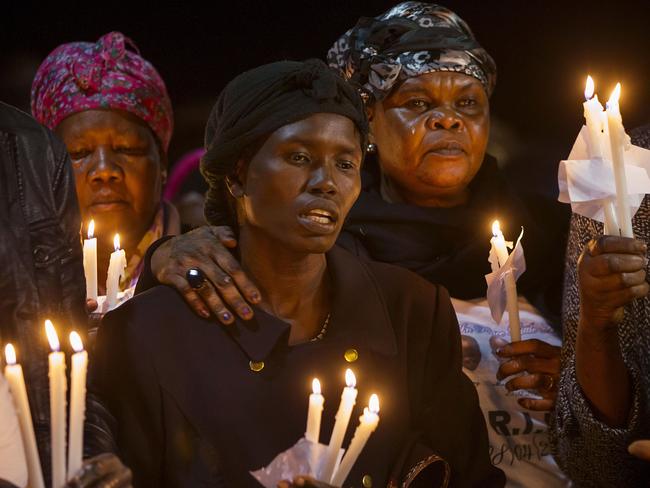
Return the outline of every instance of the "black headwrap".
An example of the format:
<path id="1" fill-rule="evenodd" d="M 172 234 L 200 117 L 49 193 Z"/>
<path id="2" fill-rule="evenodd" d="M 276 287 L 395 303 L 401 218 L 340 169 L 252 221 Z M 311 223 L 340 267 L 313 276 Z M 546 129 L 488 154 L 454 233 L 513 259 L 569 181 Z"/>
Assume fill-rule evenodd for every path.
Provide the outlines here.
<path id="1" fill-rule="evenodd" d="M 319 60 L 312 59 L 304 62 L 284 61 L 264 65 L 241 74 L 232 80 L 223 90 L 211 112 L 206 126 L 205 139 L 206 153 L 201 160 L 201 171 L 209 186 L 205 207 L 206 220 L 213 225 L 235 225 L 224 192 L 224 181 L 227 176 L 232 175 L 242 154 L 256 143 L 279 128 L 318 113 L 330 113 L 342 115 L 352 120 L 358 129 L 361 137 L 361 148 L 365 153 L 368 125 L 363 103 L 358 93 L 332 69 Z"/>
<path id="2" fill-rule="evenodd" d="M 459 72 L 477 78 L 490 96 L 496 83 L 496 66 L 492 58 L 478 43 L 469 27 L 457 14 L 446 8 L 435 4 L 407 0 L 375 18 L 362 18 L 332 46 L 327 56 L 328 63 L 359 88 L 363 94 L 379 100 L 387 96 L 398 81 L 432 72 L 443 71 Z"/>

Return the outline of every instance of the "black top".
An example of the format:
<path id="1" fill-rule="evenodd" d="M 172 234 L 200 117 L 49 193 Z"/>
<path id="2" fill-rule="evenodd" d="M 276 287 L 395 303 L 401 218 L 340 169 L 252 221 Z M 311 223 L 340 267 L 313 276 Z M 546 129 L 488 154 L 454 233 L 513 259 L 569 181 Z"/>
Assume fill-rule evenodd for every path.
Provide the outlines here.
<path id="1" fill-rule="evenodd" d="M 524 226 L 525 232 L 522 242 L 526 257 L 527 269 L 518 282 L 518 290 L 552 322 L 558 325 L 561 299 L 562 270 L 566 228 L 561 218 L 554 219 L 549 209 L 555 209 L 553 203 L 546 204 L 539 198 L 535 199 L 534 213 L 511 191 L 494 158 L 487 156 L 481 168 L 470 185 L 471 196 L 466 204 L 449 208 L 428 208 L 402 203 L 391 203 L 384 200 L 380 192 L 380 176 L 376 162 L 370 160 L 364 170 L 362 191 L 350 213 L 338 243 L 356 254 L 371 260 L 397 265 L 413 271 L 429 281 L 444 285 L 453 298 L 468 299 L 486 297 L 487 287 L 484 276 L 492 271 L 488 261 L 492 221 L 499 219 L 506 238 L 515 241 Z"/>
<path id="2" fill-rule="evenodd" d="M 254 320 L 225 327 L 195 315 L 175 290 L 160 285 L 138 295 L 105 317 L 98 336 L 91 389 L 101 394 L 118 422 L 117 440 L 125 462 L 134 472 L 135 486 L 259 486 L 247 472 L 264 466 L 304 435 L 312 377 L 320 378 L 325 399 L 320 442 L 328 442 L 344 382 L 344 371 L 349 366 L 356 373 L 359 395 L 344 445 L 348 445 L 362 411 L 373 391 L 379 395 L 381 408 L 379 425 L 344 486 L 359 486 L 362 476 L 371 474 L 375 486 L 386 486 L 389 479 L 402 480 L 416 461 L 426 459 L 422 452 L 441 455 L 452 466 L 452 486 L 504 486 L 503 473 L 489 463 L 486 429 L 475 389 L 461 369 L 461 351 L 458 326 L 446 289 L 433 285 L 403 269 L 380 263 L 363 262 L 343 249 L 335 248 L 326 255 L 333 291 L 330 325 L 323 340 L 288 346 L 289 325 L 257 309 Z M 358 351 L 358 360 L 349 364 L 343 357 L 350 348 Z M 264 362 L 264 368 L 257 373 L 250 368 L 249 361 Z M 415 460 L 408 452 L 420 453 Z"/>

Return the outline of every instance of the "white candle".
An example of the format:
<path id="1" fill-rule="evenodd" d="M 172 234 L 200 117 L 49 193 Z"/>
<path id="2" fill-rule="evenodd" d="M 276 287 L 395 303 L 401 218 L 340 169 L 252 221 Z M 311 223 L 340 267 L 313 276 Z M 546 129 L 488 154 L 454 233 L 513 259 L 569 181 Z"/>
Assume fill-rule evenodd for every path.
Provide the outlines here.
<path id="1" fill-rule="evenodd" d="M 619 108 L 619 100 L 621 89 L 620 82 L 613 91 L 607 104 L 607 114 L 609 134 L 616 191 L 617 220 L 623 237 L 634 237 L 632 226 L 630 208 L 628 198 L 624 153 L 626 141 L 626 135 Z"/>
<path id="2" fill-rule="evenodd" d="M 83 250 L 83 260 L 86 283 L 86 288 L 87 292 L 86 297 L 96 301 L 98 293 L 97 288 L 97 240 L 94 236 L 94 220 L 91 220 L 88 229 L 88 239 L 84 239 Z"/>
<path id="3" fill-rule="evenodd" d="M 315 444 L 319 443 L 321 422 L 324 401 L 324 397 L 321 393 L 321 386 L 318 379 L 314 378 L 312 382 L 312 389 L 313 393 L 309 395 L 309 405 L 305 438 Z M 311 449 L 311 459 L 310 463 L 312 476 L 316 476 L 317 454 L 317 449 Z"/>
<path id="4" fill-rule="evenodd" d="M 356 430 L 350 445 L 345 454 L 338 469 L 331 480 L 331 484 L 336 487 L 341 486 L 348 476 L 372 433 L 376 430 L 379 420 L 378 411 L 379 413 L 379 401 L 377 395 L 373 394 L 370 398 L 369 405 L 364 411 L 363 415 L 359 418 L 360 422 Z"/>
<path id="5" fill-rule="evenodd" d="M 120 241 L 119 234 L 116 234 L 114 238 L 114 245 L 115 251 L 111 253 L 106 284 L 106 298 L 108 310 L 114 309 L 117 304 L 117 296 L 120 289 L 120 279 L 124 274 L 124 270 L 127 264 L 124 250 L 120 249 Z"/>
<path id="6" fill-rule="evenodd" d="M 21 365 L 16 363 L 16 356 L 14 348 L 11 344 L 7 344 L 5 348 L 6 366 L 4 372 L 6 378 L 9 385 L 19 422 L 28 471 L 28 486 L 31 488 L 44 488 L 44 484 L 40 460 L 37 447 L 28 398 Z"/>
<path id="7" fill-rule="evenodd" d="M 506 306 L 508 313 L 508 317 L 511 342 L 521 341 L 520 322 L 518 304 L 518 299 L 514 274 L 511 272 L 507 272 L 504 277 L 504 281 L 506 289 Z M 492 226 L 493 236 L 491 240 L 492 247 L 497 256 L 499 267 L 504 266 L 509 256 L 504 236 L 500 229 L 498 220 L 495 220 Z"/>
<path id="8" fill-rule="evenodd" d="M 311 442 L 315 443 L 319 443 L 321 420 L 324 402 L 324 398 L 321 392 L 321 386 L 318 379 L 314 378 L 312 385 L 313 392 L 309 397 L 309 403 L 307 423 L 305 438 Z"/>
<path id="9" fill-rule="evenodd" d="M 588 75 L 584 93 L 586 101 L 583 105 L 584 109 L 584 115 L 589 136 L 588 145 L 589 159 L 603 159 L 603 145 L 607 143 L 604 133 L 607 133 L 607 115 L 602 105 L 599 101 L 597 95 L 594 95 L 595 88 L 593 79 Z M 604 225 L 604 233 L 610 235 L 618 232 L 618 225 L 616 221 L 614 205 L 612 199 L 605 199 L 603 203 L 605 220 Z"/>
<path id="10" fill-rule="evenodd" d="M 599 101 L 597 95 L 594 96 L 594 83 L 592 78 L 588 75 L 585 90 L 585 96 L 586 100 L 583 105 L 584 109 L 584 115 L 589 135 L 589 153 L 590 159 L 603 158 L 602 142 L 605 119 L 604 114 L 604 109 L 602 105 Z"/>
<path id="11" fill-rule="evenodd" d="M 65 448 L 66 424 L 66 398 L 67 382 L 65 370 L 66 366 L 64 353 L 60 351 L 60 346 L 57 334 L 51 321 L 45 320 L 46 333 L 52 350 L 48 357 L 49 367 L 51 447 L 52 473 L 52 488 L 62 488 L 66 482 L 66 452 Z"/>
<path id="12" fill-rule="evenodd" d="M 83 446 L 83 430 L 85 414 L 86 382 L 88 359 L 88 353 L 84 350 L 82 341 L 78 333 L 73 331 L 70 335 L 70 343 L 75 352 L 72 356 L 71 363 L 71 382 L 70 405 L 69 430 L 68 455 L 68 479 L 72 478 L 82 466 Z"/>
<path id="13" fill-rule="evenodd" d="M 336 420 L 329 444 L 326 453 L 326 457 L 320 475 L 320 480 L 327 482 L 331 480 L 338 457 L 356 400 L 357 394 L 356 383 L 356 379 L 351 369 L 346 369 L 346 387 L 343 391 L 340 404 L 336 416 Z"/>

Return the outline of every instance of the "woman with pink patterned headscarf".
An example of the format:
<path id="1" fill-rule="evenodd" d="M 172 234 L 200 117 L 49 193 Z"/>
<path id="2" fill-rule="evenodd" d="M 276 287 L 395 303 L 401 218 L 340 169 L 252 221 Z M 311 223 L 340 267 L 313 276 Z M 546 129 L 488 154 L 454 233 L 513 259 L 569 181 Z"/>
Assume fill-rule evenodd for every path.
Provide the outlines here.
<path id="1" fill-rule="evenodd" d="M 76 185 L 82 217 L 85 227 L 94 218 L 98 240 L 98 284 L 102 295 L 110 254 L 113 250 L 113 235 L 119 233 L 128 261 L 123 287 L 133 287 L 141 271 L 143 256 L 150 244 L 165 234 L 179 233 L 178 215 L 172 206 L 162 201 L 162 189 L 167 176 L 167 152 L 173 129 L 172 107 L 164 82 L 152 64 L 142 57 L 134 43 L 120 32 L 111 32 L 101 37 L 96 43 L 76 42 L 61 45 L 49 54 L 40 66 L 32 85 L 31 101 L 32 113 L 39 122 L 56 132 L 64 141 L 70 154 L 76 177 Z"/>

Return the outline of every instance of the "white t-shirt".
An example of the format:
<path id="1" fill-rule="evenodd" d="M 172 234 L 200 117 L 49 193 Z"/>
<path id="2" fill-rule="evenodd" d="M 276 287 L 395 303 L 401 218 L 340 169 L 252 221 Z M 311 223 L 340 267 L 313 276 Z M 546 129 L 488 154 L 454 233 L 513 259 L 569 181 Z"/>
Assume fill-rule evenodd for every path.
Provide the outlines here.
<path id="1" fill-rule="evenodd" d="M 8 384 L 3 374 L 0 373 L 0 479 L 10 482 L 19 487 L 26 487 L 28 480 L 28 474 L 21 434 L 12 398 L 9 389 Z"/>
<path id="2" fill-rule="evenodd" d="M 547 420 L 551 413 L 529 411 L 519 405 L 516 400 L 523 396 L 534 396 L 527 392 L 508 392 L 502 382 L 497 384 L 496 374 L 501 360 L 494 354 L 490 339 L 501 338 L 509 342 L 506 313 L 501 325 L 497 325 L 493 320 L 486 300 L 468 302 L 452 299 L 463 338 L 464 362 L 464 372 L 476 385 L 481 408 L 484 414 L 489 437 L 491 462 L 503 470 L 507 478 L 507 488 L 542 488 L 571 486 L 553 459 L 547 432 Z M 561 341 L 552 328 L 524 298 L 519 300 L 522 340 L 536 338 L 553 345 L 560 345 Z"/>

